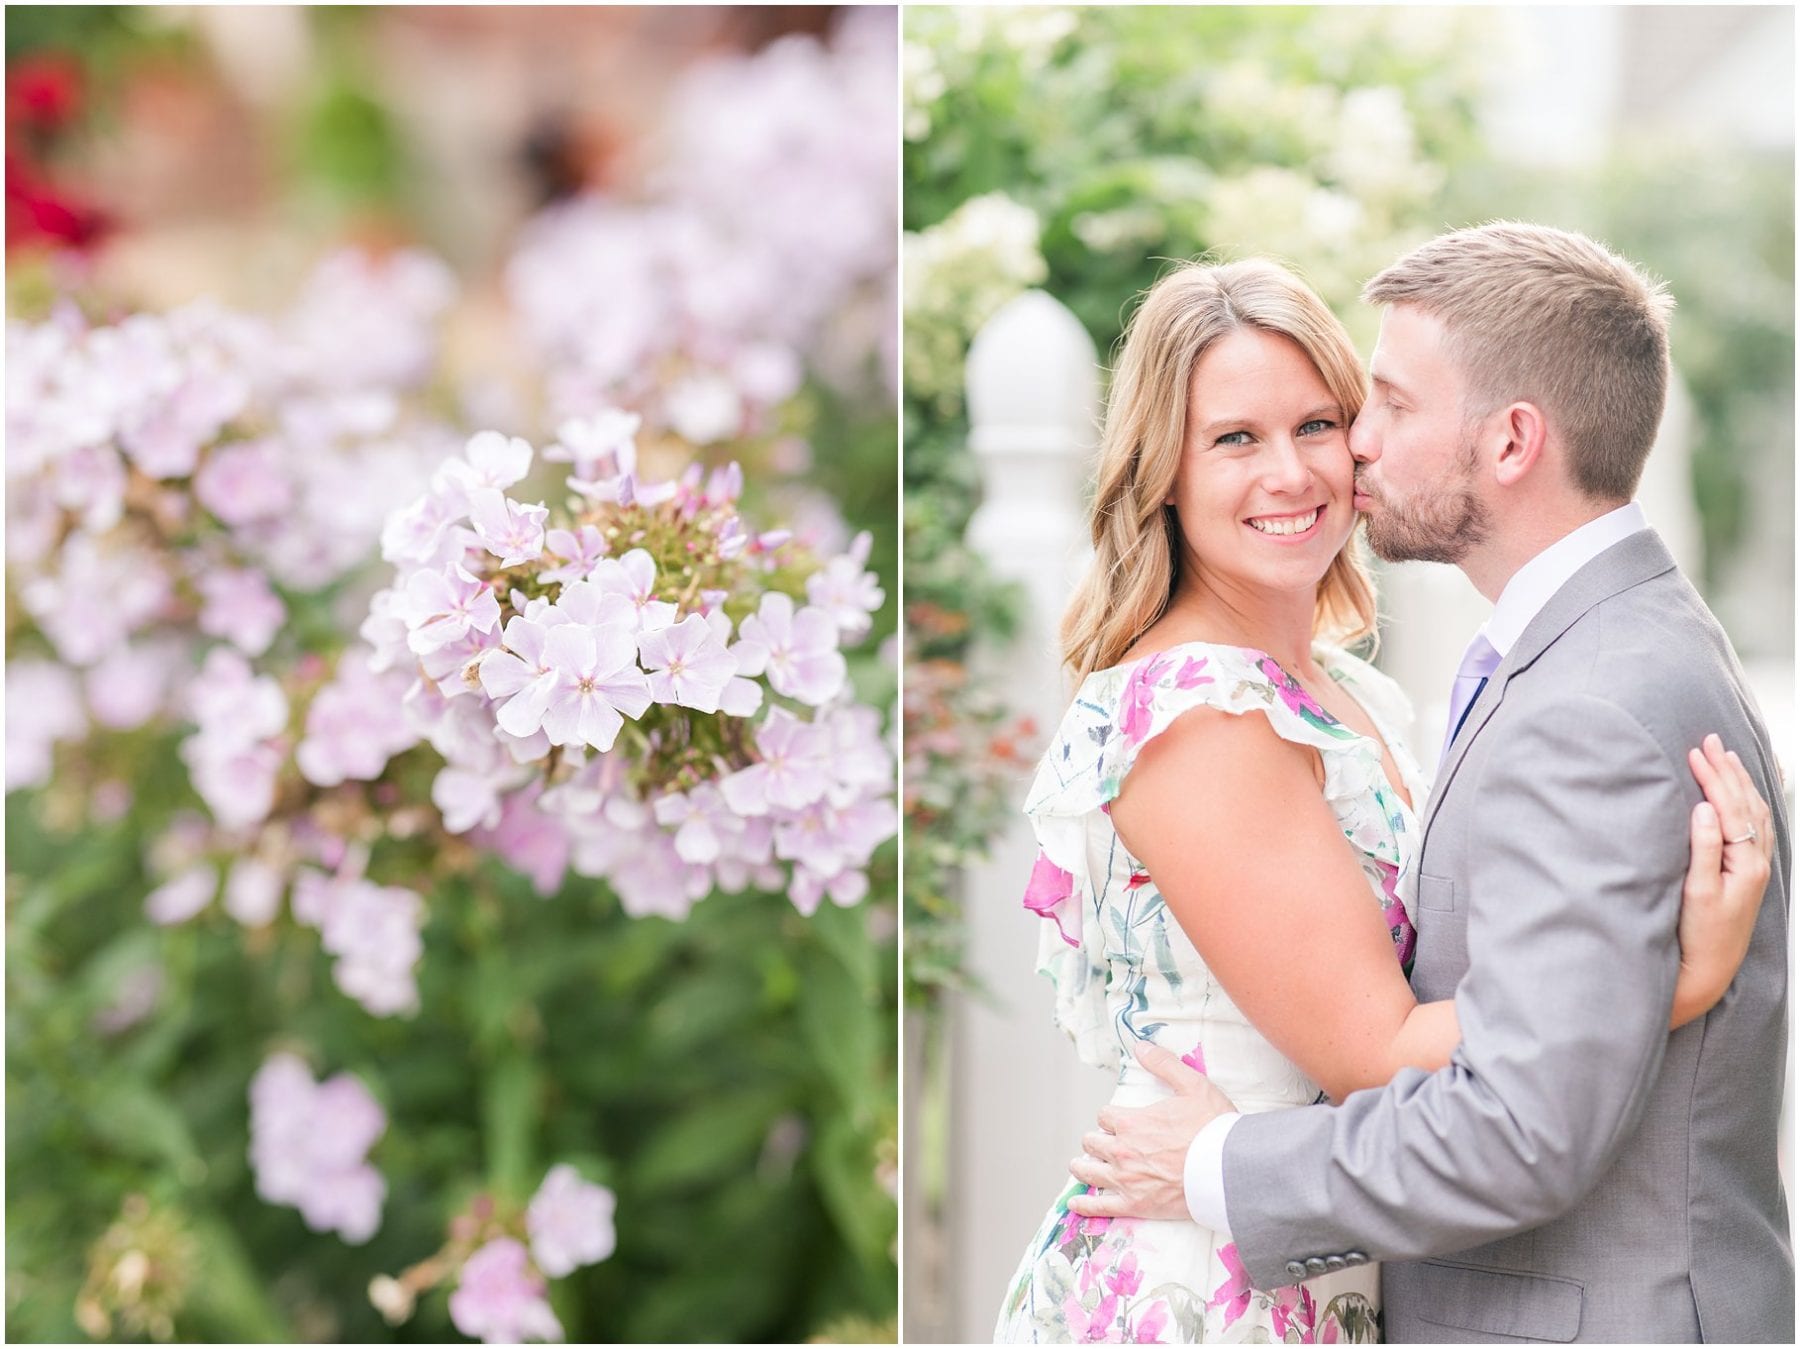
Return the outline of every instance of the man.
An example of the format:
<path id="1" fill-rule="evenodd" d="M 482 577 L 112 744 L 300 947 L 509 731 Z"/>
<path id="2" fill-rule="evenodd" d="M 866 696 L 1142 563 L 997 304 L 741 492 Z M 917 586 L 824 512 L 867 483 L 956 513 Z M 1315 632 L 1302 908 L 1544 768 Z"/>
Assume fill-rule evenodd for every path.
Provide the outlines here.
<path id="1" fill-rule="evenodd" d="M 1368 284 L 1364 299 L 1387 307 L 1371 368 L 1372 392 L 1350 435 L 1371 545 L 1383 558 L 1454 562 L 1496 606 L 1459 671 L 1417 871 L 1415 993 L 1421 1001 L 1453 997 L 1464 1041 L 1441 1072 L 1402 1071 L 1385 1089 L 1354 1093 L 1343 1104 L 1238 1116 L 1212 1086 L 1160 1049 L 1139 1056 L 1176 1094 L 1143 1110 L 1108 1109 L 1073 1173 L 1100 1190 L 1070 1206 L 1099 1216 L 1187 1217 L 1230 1233 L 1254 1285 L 1271 1288 L 1369 1259 L 1383 1260 L 1384 1325 L 1388 1340 L 1794 1341 L 1794 1272 L 1776 1150 L 1785 1056 L 1789 833 L 1771 744 L 1723 633 L 1631 500 L 1661 416 L 1668 377 L 1667 297 L 1628 263 L 1581 235 L 1506 222 L 1444 235 L 1415 250 Z M 1773 804 L 1776 851 L 1768 890 L 1741 973 L 1713 1011 L 1671 1035 L 1667 1030 L 1690 808 L 1699 799 L 1684 756 L 1712 730 L 1740 749 L 1760 793 Z"/>

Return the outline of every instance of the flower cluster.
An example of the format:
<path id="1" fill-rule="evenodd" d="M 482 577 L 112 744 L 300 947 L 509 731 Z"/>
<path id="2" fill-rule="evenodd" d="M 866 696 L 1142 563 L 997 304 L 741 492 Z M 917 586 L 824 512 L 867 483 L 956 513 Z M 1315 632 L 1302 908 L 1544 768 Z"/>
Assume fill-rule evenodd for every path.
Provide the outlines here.
<path id="1" fill-rule="evenodd" d="M 892 226 L 896 205 L 893 24 L 880 11 L 846 15 L 829 46 L 802 35 L 783 38 L 748 59 L 723 59 L 691 71 L 671 98 L 671 132 L 641 200 L 594 194 L 552 206 L 527 225 L 507 269 L 507 290 L 527 342 L 547 365 L 548 396 L 557 417 L 588 414 L 608 405 L 625 405 L 692 444 L 708 445 L 771 429 L 771 412 L 799 389 L 807 360 L 836 384 L 857 382 L 875 353 L 890 390 L 896 369 Z"/>
<path id="2" fill-rule="evenodd" d="M 266 1060 L 250 1083 L 250 1156 L 258 1195 L 269 1203 L 295 1206 L 313 1231 L 335 1231 L 353 1245 L 367 1241 L 379 1227 L 387 1184 L 365 1156 L 387 1128 L 386 1113 L 359 1079 L 345 1072 L 317 1082 L 304 1062 L 291 1053 L 275 1053 Z"/>
<path id="3" fill-rule="evenodd" d="M 820 567 L 781 530 L 752 535 L 736 508 L 743 481 L 735 466 L 652 485 L 637 477 L 636 417 L 613 410 L 565 424 L 543 459 L 569 464 L 567 513 L 507 495 L 529 476 L 536 454 L 526 441 L 483 431 L 435 475 L 430 492 L 388 521 L 383 554 L 398 567 L 394 584 L 375 596 L 362 634 L 373 648 L 365 669 L 412 673 L 400 700 L 412 727 L 446 760 L 431 789 L 447 830 L 474 834 L 552 893 L 567 868 L 611 881 L 627 911 L 679 917 L 711 889 L 780 888 L 808 913 L 826 896 L 843 905 L 862 898 L 871 851 L 892 832 L 891 760 L 876 712 L 853 703 L 840 644 L 865 637 L 884 594 L 866 567 L 868 539 Z"/>

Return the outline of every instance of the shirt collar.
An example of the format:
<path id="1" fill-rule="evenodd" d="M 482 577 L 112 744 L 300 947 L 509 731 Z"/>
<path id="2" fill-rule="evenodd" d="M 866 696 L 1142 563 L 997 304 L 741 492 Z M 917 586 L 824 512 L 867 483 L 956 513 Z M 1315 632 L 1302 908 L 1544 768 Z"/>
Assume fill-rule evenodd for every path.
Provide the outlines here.
<path id="1" fill-rule="evenodd" d="M 1507 582 L 1482 633 L 1503 659 L 1530 623 L 1562 586 L 1589 562 L 1620 541 L 1649 527 L 1639 503 L 1631 502 L 1575 529 L 1530 559 Z"/>

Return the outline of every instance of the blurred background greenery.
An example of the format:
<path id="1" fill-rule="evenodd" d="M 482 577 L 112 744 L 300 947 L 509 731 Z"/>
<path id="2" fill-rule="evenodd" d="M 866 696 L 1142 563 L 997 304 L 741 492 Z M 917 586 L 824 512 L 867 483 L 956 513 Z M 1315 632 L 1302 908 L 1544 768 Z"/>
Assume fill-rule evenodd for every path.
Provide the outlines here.
<path id="1" fill-rule="evenodd" d="M 548 900 L 491 856 L 436 870 L 416 1019 L 375 1020 L 337 993 L 314 942 L 250 940 L 229 921 L 156 929 L 144 920 L 145 842 L 196 805 L 167 726 L 63 747 L 52 783 L 7 799 L 7 1329 L 10 1340 L 434 1341 L 456 1338 L 439 1289 L 398 1329 L 375 1313 L 368 1284 L 438 1250 L 451 1217 L 480 1193 L 520 1206 L 553 1161 L 573 1161 L 618 1193 L 616 1253 L 553 1286 L 553 1304 L 571 1341 L 891 1341 L 897 1309 L 897 847 L 878 852 L 867 903 L 801 918 L 784 895 L 711 896 L 685 922 L 625 917 L 600 885 L 574 878 Z M 828 35 L 842 17 L 835 7 L 484 8 L 11 6 L 7 12 L 9 315 L 40 317 L 52 295 L 70 293 L 109 316 L 210 297 L 252 310 L 283 304 L 329 248 L 423 246 L 450 262 L 464 288 L 449 321 L 447 371 L 430 393 L 449 414 L 509 350 L 501 271 L 520 225 L 536 208 L 586 190 L 642 191 L 669 87 L 702 58 L 755 53 L 783 34 Z M 259 1202 L 248 1170 L 245 1086 L 266 1053 L 292 1045 L 372 1083 L 391 1121 L 372 1157 L 390 1186 L 380 1232 L 360 1248 L 308 1232 L 295 1211 Z M 810 458 L 750 466 L 746 518 L 774 525 L 809 492 L 829 496 L 849 530 L 868 529 L 887 602 L 851 669 L 860 700 L 886 711 L 898 696 L 892 634 L 898 611 L 894 404 L 887 391 L 812 378 L 783 412 L 783 428 L 811 442 Z M 292 629 L 326 653 L 341 625 L 326 599 L 294 603 Z M 8 638 L 31 637 L 9 585 Z M 546 426 L 508 425 L 541 441 Z"/>
<path id="2" fill-rule="evenodd" d="M 949 1093 L 983 1065 L 953 1067 L 953 1012 L 991 1013 L 961 921 L 967 870 L 1014 821 L 1044 730 L 1011 726 L 1001 678 L 1018 606 L 962 541 L 982 494 L 963 407 L 964 356 L 980 325 L 1014 295 L 1039 286 L 1071 308 L 1093 338 L 1105 367 L 1135 298 L 1175 259 L 1270 254 L 1297 268 L 1343 319 L 1366 357 L 1379 316 L 1356 300 L 1361 283 L 1409 247 L 1442 230 L 1507 217 L 1589 232 L 1667 281 L 1676 298 L 1674 361 L 1690 407 L 1691 492 L 1701 535 L 1696 580 L 1758 677 L 1777 734 L 1792 725 L 1794 388 L 1792 10 L 1739 7 L 1208 7 L 908 7 L 903 16 L 905 553 L 907 572 L 906 952 L 914 1037 L 908 1069 L 927 1089 L 908 1135 L 908 1334 L 931 1326 L 955 1339 L 985 1335 L 1015 1253 L 964 1250 L 947 1203 L 953 1174 L 968 1178 L 981 1164 L 956 1158 L 961 1116 Z M 1020 949 L 991 959 L 1028 967 L 1030 933 Z M 1048 999 L 1004 1014 L 1046 1018 Z"/>

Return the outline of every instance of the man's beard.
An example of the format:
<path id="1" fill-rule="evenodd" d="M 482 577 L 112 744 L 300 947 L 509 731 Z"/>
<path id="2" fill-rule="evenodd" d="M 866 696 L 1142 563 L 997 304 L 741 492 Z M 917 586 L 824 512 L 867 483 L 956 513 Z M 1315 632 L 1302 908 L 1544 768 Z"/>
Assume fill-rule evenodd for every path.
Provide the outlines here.
<path id="1" fill-rule="evenodd" d="M 1445 484 L 1419 494 L 1403 505 L 1360 482 L 1357 488 L 1374 499 L 1378 508 L 1364 514 L 1366 534 L 1371 549 L 1384 561 L 1424 561 L 1457 565 L 1475 547 L 1485 541 L 1491 531 L 1491 514 L 1469 486 L 1476 453 L 1473 442 L 1466 442 L 1459 451 L 1457 471 Z"/>

